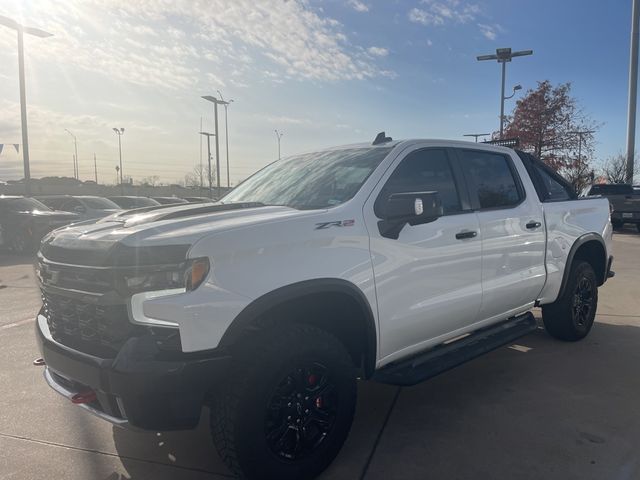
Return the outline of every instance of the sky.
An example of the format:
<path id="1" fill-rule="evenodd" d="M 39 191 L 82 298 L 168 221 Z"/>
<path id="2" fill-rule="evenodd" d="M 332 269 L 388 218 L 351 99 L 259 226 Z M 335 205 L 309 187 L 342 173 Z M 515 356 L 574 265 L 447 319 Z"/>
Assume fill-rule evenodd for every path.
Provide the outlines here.
<path id="1" fill-rule="evenodd" d="M 278 157 L 275 129 L 282 131 L 282 156 L 343 144 L 371 141 L 380 130 L 395 138 L 436 138 L 463 139 L 462 134 L 491 132 L 499 129 L 500 69 L 496 62 L 476 62 L 476 55 L 494 53 L 496 48 L 534 49 L 534 56 L 517 58 L 507 66 L 507 90 L 518 83 L 524 88 L 504 106 L 509 113 L 522 93 L 546 78 L 554 84 L 568 82 L 583 111 L 602 125 L 596 135 L 596 162 L 625 149 L 631 0 L 414 0 L 0 0 L 0 14 L 54 34 L 48 38 L 25 37 L 25 54 L 31 176 L 73 176 L 73 139 L 65 129 L 77 136 L 80 179 L 94 179 L 94 153 L 100 183 L 115 183 L 119 143 L 112 127 L 125 127 L 122 144 L 124 174 L 136 181 L 155 175 L 164 183 L 177 183 L 201 161 L 200 120 L 205 131 L 214 131 L 212 105 L 199 97 L 220 91 L 226 100 L 233 99 L 228 109 L 230 174 L 232 186 Z M 0 144 L 21 143 L 16 33 L 0 25 Z M 22 159 L 10 144 L 0 154 L 0 180 L 22 178 Z M 221 107 L 219 129 L 222 185 L 226 184 L 224 111 Z"/>

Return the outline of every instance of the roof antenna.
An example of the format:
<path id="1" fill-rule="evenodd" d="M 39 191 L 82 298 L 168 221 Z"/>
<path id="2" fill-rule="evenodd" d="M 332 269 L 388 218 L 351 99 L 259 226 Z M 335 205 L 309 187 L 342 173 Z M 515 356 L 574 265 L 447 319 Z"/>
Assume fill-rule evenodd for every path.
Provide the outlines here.
<path id="1" fill-rule="evenodd" d="M 372 144 L 373 145 L 377 145 L 392 141 L 392 137 L 387 137 L 384 131 L 383 131 L 379 133 L 378 133 Z"/>

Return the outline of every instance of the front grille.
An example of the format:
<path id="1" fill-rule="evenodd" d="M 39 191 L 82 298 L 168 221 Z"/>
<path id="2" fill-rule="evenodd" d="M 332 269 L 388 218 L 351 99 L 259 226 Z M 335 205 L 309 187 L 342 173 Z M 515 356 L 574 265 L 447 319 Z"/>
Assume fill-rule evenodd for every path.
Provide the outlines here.
<path id="1" fill-rule="evenodd" d="M 113 358 L 128 338 L 144 333 L 145 328 L 134 325 L 129 322 L 127 310 L 124 304 L 107 306 L 88 303 L 71 298 L 47 293 L 43 293 L 43 300 L 44 312 L 52 337 L 59 342 L 77 350 L 104 358 Z"/>

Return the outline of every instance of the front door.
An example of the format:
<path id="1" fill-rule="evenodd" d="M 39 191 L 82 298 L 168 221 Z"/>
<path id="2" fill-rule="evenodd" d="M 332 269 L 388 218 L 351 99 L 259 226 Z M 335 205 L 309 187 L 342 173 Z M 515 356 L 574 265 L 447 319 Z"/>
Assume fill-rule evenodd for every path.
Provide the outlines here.
<path id="1" fill-rule="evenodd" d="M 364 207 L 365 220 L 369 231 L 378 307 L 380 335 L 380 358 L 385 361 L 420 350 L 441 342 L 457 331 L 474 323 L 481 303 L 481 245 L 477 215 L 471 210 L 460 170 L 453 155 L 445 148 L 413 148 L 410 152 L 401 154 L 376 188 Z M 437 190 L 442 200 L 445 215 L 432 222 L 415 226 L 405 225 L 396 240 L 381 235 L 378 225 L 380 219 L 376 214 L 376 202 L 385 201 L 392 193 Z"/>

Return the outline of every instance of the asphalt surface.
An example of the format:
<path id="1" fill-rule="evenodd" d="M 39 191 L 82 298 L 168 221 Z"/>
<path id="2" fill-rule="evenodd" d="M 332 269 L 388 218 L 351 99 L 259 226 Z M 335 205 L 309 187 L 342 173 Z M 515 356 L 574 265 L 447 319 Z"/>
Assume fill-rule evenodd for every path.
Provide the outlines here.
<path id="1" fill-rule="evenodd" d="M 640 234 L 629 231 L 614 235 L 615 277 L 601 288 L 597 322 L 588 338 L 575 344 L 556 341 L 541 330 L 415 387 L 401 388 L 364 382 L 360 386 L 356 421 L 344 448 L 322 479 L 563 479 L 640 479 L 640 311 Z M 206 413 L 197 431 L 134 433 L 113 427 L 78 409 L 49 389 L 42 378 L 42 369 L 31 364 L 38 355 L 33 333 L 33 318 L 40 305 L 31 259 L 0 255 L 0 479 L 122 480 L 127 479 L 216 479 L 231 478 L 208 437 Z"/>

